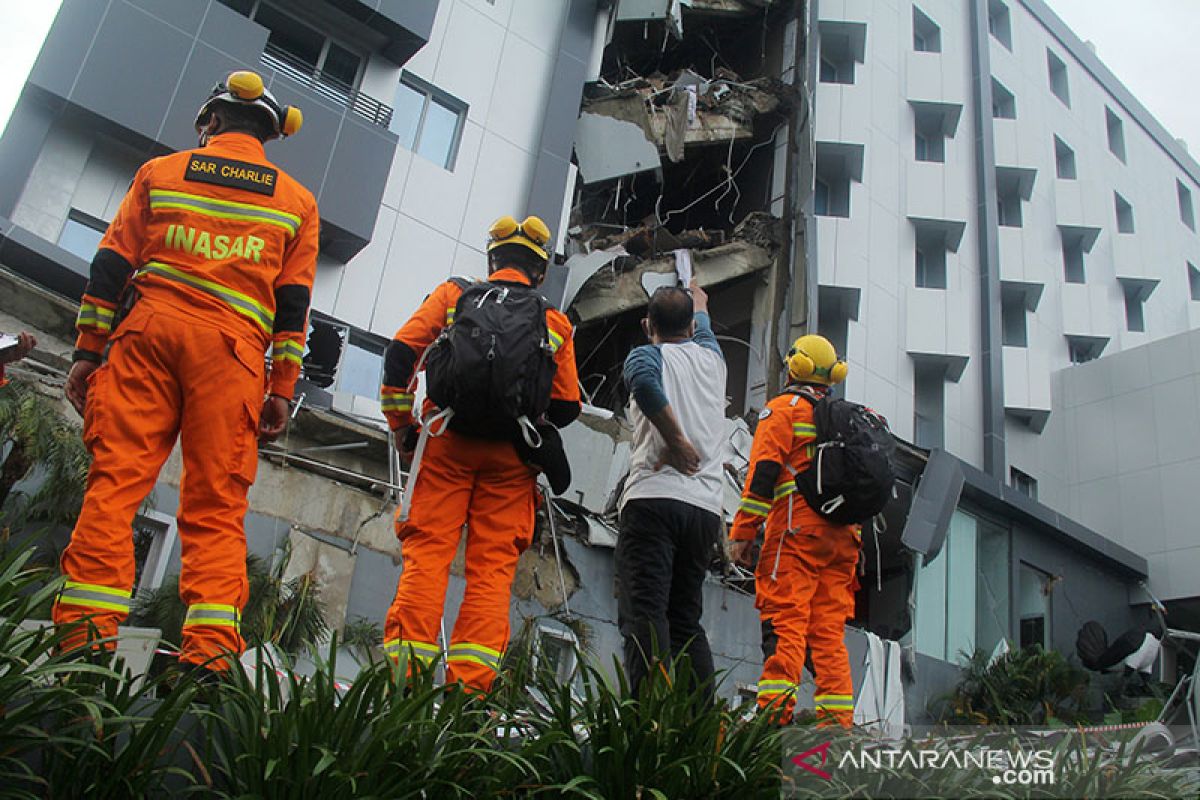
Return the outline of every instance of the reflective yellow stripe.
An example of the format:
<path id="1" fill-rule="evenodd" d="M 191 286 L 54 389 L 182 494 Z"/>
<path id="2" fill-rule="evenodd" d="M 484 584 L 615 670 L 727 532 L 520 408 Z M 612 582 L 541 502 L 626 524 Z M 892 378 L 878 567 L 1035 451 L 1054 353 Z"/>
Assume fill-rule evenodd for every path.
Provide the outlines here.
<path id="1" fill-rule="evenodd" d="M 500 652 L 486 646 L 472 643 L 458 643 L 450 645 L 447 662 L 466 662 L 475 663 L 495 671 L 499 670 L 502 656 Z"/>
<path id="2" fill-rule="evenodd" d="M 272 355 L 273 360 L 291 361 L 297 364 L 302 364 L 303 356 L 303 346 L 292 340 L 276 341 L 273 346 Z"/>
<path id="3" fill-rule="evenodd" d="M 407 640 L 393 639 L 384 642 L 384 653 L 389 657 L 398 659 L 404 649 L 409 650 L 412 657 L 426 663 L 430 662 L 438 658 L 442 652 L 436 644 Z"/>
<path id="4" fill-rule="evenodd" d="M 224 604 L 199 603 L 189 605 L 184 623 L 184 627 L 199 625 L 224 626 L 238 628 L 240 619 L 240 611 L 236 606 Z"/>
<path id="5" fill-rule="evenodd" d="M 552 352 L 556 352 L 561 346 L 564 340 L 562 336 L 552 330 L 548 330 L 549 343 Z"/>
<path id="6" fill-rule="evenodd" d="M 774 491 L 774 499 L 777 500 L 788 496 L 798 490 L 794 481 L 787 481 L 787 482 L 777 485 Z"/>
<path id="7" fill-rule="evenodd" d="M 793 430 L 794 436 L 801 438 L 809 437 L 810 438 L 815 438 L 817 434 L 815 425 L 804 423 L 793 423 Z"/>
<path id="8" fill-rule="evenodd" d="M 743 497 L 739 504 L 739 511 L 744 511 L 752 515 L 764 517 L 768 516 L 771 508 L 770 504 L 752 499 L 748 497 Z"/>
<path id="9" fill-rule="evenodd" d="M 381 394 L 381 409 L 384 411 L 408 411 L 412 409 L 414 398 L 412 393 L 384 391 Z"/>
<path id="10" fill-rule="evenodd" d="M 453 324 L 455 317 L 456 311 L 455 307 L 451 307 L 446 310 L 445 322 L 446 326 Z"/>
<path id="11" fill-rule="evenodd" d="M 188 274 L 172 266 L 158 262 L 149 262 L 138 272 L 136 276 L 154 275 L 193 287 L 225 302 L 236 312 L 245 316 L 257 323 L 266 333 L 271 333 L 275 316 L 265 307 L 245 294 L 211 281 Z"/>
<path id="12" fill-rule="evenodd" d="M 782 680 L 772 680 L 770 681 L 760 681 L 758 685 L 757 695 L 761 697 L 769 697 L 794 693 L 799 689 L 798 684 Z"/>
<path id="13" fill-rule="evenodd" d="M 73 581 L 67 581 L 58 598 L 58 604 L 81 606 L 128 613 L 131 605 L 131 591 L 104 586 Z"/>
<path id="14" fill-rule="evenodd" d="M 814 695 L 814 704 L 817 709 L 827 709 L 840 710 L 847 709 L 852 710 L 854 705 L 853 699 L 853 695 Z"/>
<path id="15" fill-rule="evenodd" d="M 149 191 L 151 209 L 164 208 L 174 208 L 197 212 L 204 215 L 218 218 L 270 224 L 284 229 L 290 237 L 295 235 L 302 221 L 299 216 L 279 210 L 250 204 L 173 191 L 153 189 Z"/>
<path id="16" fill-rule="evenodd" d="M 88 303 L 82 303 L 76 321 L 76 326 L 91 326 L 103 330 L 111 330 L 111 324 L 115 315 L 115 311 Z"/>

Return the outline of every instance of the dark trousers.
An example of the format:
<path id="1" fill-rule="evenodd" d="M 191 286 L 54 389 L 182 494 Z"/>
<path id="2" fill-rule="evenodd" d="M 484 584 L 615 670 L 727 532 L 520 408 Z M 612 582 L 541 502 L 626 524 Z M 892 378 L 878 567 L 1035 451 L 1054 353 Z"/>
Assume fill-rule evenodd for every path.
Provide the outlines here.
<path id="1" fill-rule="evenodd" d="M 651 665 L 668 652 L 672 658 L 687 652 L 696 685 L 704 687 L 704 692 L 712 698 L 714 667 L 710 648 L 701 620 L 703 608 L 702 584 L 713 554 L 713 546 L 720 529 L 719 515 L 674 499 L 641 499 L 628 501 L 621 512 L 615 558 L 618 586 L 618 623 L 624 639 L 624 664 L 633 695 L 637 695 Z"/>

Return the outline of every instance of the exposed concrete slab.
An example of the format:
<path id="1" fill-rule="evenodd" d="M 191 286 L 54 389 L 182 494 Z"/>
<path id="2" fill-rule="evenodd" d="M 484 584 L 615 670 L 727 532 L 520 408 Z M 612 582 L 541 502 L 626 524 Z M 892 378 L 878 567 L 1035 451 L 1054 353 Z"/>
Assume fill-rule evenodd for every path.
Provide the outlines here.
<path id="1" fill-rule="evenodd" d="M 285 583 L 307 574 L 313 577 L 320 588 L 320 597 L 323 604 L 325 620 L 331 630 L 340 630 L 345 622 L 351 583 L 357 558 L 347 551 L 306 534 L 303 530 L 293 527 L 289 533 L 290 557 L 283 576 Z"/>
<path id="2" fill-rule="evenodd" d="M 581 325 L 645 306 L 649 302 L 642 280 L 645 273 L 660 273 L 671 276 L 675 275 L 675 257 L 671 255 L 666 257 L 643 262 L 632 269 L 605 280 L 605 270 L 598 273 L 581 289 L 571 308 Z M 707 287 L 765 269 L 773 262 L 774 255 L 764 247 L 743 241 L 734 241 L 708 250 L 699 250 L 692 253 L 695 277 L 700 286 Z"/>

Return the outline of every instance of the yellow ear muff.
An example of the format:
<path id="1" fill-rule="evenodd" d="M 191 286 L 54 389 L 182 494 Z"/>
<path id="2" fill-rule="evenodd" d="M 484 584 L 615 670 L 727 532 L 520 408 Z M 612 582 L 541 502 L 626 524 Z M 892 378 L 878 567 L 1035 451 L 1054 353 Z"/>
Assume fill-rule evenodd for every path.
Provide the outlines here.
<path id="1" fill-rule="evenodd" d="M 804 381 L 812 377 L 815 367 L 813 360 L 806 353 L 793 349 L 789 351 L 787 364 L 790 375 L 798 381 Z"/>
<path id="2" fill-rule="evenodd" d="M 281 110 L 282 121 L 281 131 L 284 136 L 291 136 L 299 132 L 303 123 L 303 116 L 301 111 L 298 107 L 292 106 L 284 106 Z"/>
<path id="3" fill-rule="evenodd" d="M 848 372 L 848 366 L 846 362 L 838 360 L 830 370 L 830 380 L 831 384 L 840 384 L 846 379 Z"/>
<path id="4" fill-rule="evenodd" d="M 244 70 L 231 73 L 225 81 L 226 86 L 232 95 L 244 101 L 254 101 L 263 95 L 264 85 L 261 77 L 255 72 Z"/>

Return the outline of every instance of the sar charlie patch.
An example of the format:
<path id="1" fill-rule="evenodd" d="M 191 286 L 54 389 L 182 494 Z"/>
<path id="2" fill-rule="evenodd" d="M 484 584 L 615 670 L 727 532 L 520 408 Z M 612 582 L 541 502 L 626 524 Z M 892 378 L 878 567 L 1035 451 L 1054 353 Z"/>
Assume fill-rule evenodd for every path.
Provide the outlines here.
<path id="1" fill-rule="evenodd" d="M 184 179 L 194 181 L 237 188 L 273 197 L 279 171 L 267 166 L 217 157 L 194 154 L 189 159 Z"/>
<path id="2" fill-rule="evenodd" d="M 758 416 L 759 420 L 764 420 L 768 418 L 772 414 L 772 410 L 768 407 L 764 407 L 760 412 Z"/>

